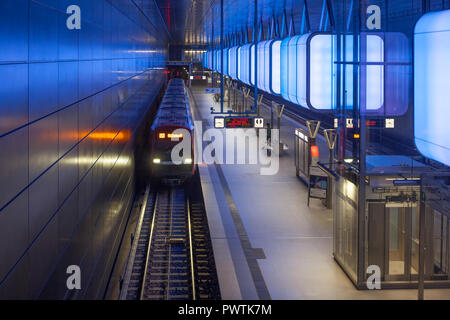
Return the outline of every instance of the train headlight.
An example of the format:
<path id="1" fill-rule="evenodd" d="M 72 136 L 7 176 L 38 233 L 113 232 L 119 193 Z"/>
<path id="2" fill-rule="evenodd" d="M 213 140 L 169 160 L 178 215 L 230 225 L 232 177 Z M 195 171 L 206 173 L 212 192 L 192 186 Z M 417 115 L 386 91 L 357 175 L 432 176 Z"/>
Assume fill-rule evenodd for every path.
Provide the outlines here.
<path id="1" fill-rule="evenodd" d="M 184 159 L 184 164 L 192 164 L 192 159 L 190 158 L 186 158 L 188 159 Z"/>
<path id="2" fill-rule="evenodd" d="M 158 158 L 154 158 L 153 161 L 154 164 L 160 164 L 161 162 L 162 161 Z"/>

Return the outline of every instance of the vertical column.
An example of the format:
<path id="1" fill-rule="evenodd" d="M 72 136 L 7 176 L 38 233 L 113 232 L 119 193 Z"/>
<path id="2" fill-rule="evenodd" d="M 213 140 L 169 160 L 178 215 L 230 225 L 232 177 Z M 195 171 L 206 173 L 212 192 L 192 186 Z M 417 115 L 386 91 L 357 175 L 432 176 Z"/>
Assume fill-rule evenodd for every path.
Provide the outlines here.
<path id="1" fill-rule="evenodd" d="M 254 20 L 253 37 L 253 41 L 255 48 L 255 55 L 254 68 L 255 74 L 254 95 L 254 108 L 255 108 L 257 108 L 258 104 L 258 89 L 257 85 L 258 81 L 258 67 L 257 69 L 258 63 L 257 45 L 258 41 L 256 33 L 258 29 L 258 0 L 254 0 L 254 7 L 255 5 L 254 12 Z M 250 75 L 250 79 L 251 77 L 253 75 Z"/>
<path id="2" fill-rule="evenodd" d="M 364 112 L 361 112 L 360 108 L 359 81 L 360 64 L 359 59 L 360 54 L 359 50 L 361 50 L 359 45 L 361 22 L 361 10 L 360 1 L 355 1 L 354 16 L 354 29 L 353 46 L 354 50 L 353 59 L 354 63 L 353 70 L 353 109 L 360 123 L 359 160 L 359 176 L 358 199 L 358 269 L 357 274 L 359 283 L 363 282 L 366 274 L 365 265 L 365 221 L 366 186 L 366 182 L 365 178 L 366 174 L 366 125 Z M 354 122 L 354 128 L 358 128 L 358 121 Z"/>
<path id="3" fill-rule="evenodd" d="M 224 33 L 224 0 L 221 0 L 221 31 L 220 40 L 221 60 L 221 73 L 220 77 L 221 81 L 221 112 L 223 115 L 224 111 L 224 43 L 223 39 Z"/>
<path id="4" fill-rule="evenodd" d="M 425 195 L 423 186 L 424 182 L 424 177 L 422 174 L 421 181 L 420 200 L 419 223 L 419 259 L 418 282 L 418 300 L 424 300 L 424 292 L 425 270 L 425 234 L 426 230 L 425 228 L 426 216 L 426 212 Z"/>
<path id="5" fill-rule="evenodd" d="M 216 57 L 215 58 L 214 49 L 214 8 L 213 6 L 211 10 L 212 12 L 211 29 L 212 29 L 211 36 L 212 52 L 211 57 L 212 55 L 212 60 L 211 64 L 212 68 L 211 75 L 212 73 L 212 86 L 214 89 L 215 85 L 214 66 L 214 61 Z"/>

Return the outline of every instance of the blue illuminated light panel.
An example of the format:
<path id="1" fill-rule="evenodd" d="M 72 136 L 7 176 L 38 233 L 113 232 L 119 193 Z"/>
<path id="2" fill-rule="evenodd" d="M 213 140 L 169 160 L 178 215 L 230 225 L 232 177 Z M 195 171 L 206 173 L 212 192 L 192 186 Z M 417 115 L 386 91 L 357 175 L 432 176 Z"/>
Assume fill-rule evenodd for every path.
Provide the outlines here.
<path id="1" fill-rule="evenodd" d="M 250 83 L 253 87 L 254 86 L 256 82 L 255 77 L 255 68 L 256 50 L 256 45 L 252 44 L 251 47 L 250 52 L 251 50 L 250 67 L 250 72 L 251 76 L 250 79 Z"/>
<path id="2" fill-rule="evenodd" d="M 229 49 L 223 49 L 224 55 L 223 53 L 223 58 L 224 64 L 223 71 L 224 75 L 228 76 L 229 78 L 228 67 L 228 59 Z"/>
<path id="3" fill-rule="evenodd" d="M 450 132 L 449 117 L 450 109 L 449 105 L 450 97 L 450 10 L 428 13 L 421 18 L 416 25 L 414 39 L 415 44 L 414 51 L 414 76 L 415 106 L 414 110 L 415 134 L 415 142 L 418 149 L 424 156 L 450 166 Z"/>
<path id="4" fill-rule="evenodd" d="M 229 76 L 234 79 L 238 79 L 237 74 L 238 74 L 237 67 L 237 62 L 238 46 L 235 46 L 229 50 L 229 66 L 228 64 L 229 70 Z"/>
<path id="5" fill-rule="evenodd" d="M 274 41 L 272 44 L 272 60 L 271 73 L 272 71 L 270 82 L 270 91 L 276 95 L 280 95 L 281 93 L 281 45 L 282 41 L 277 40 L 279 41 Z"/>
<path id="6" fill-rule="evenodd" d="M 248 44 L 241 47 L 239 53 L 239 74 L 238 76 L 239 80 L 248 85 L 250 85 L 250 67 L 251 62 L 250 49 L 253 46 L 250 44 Z"/>

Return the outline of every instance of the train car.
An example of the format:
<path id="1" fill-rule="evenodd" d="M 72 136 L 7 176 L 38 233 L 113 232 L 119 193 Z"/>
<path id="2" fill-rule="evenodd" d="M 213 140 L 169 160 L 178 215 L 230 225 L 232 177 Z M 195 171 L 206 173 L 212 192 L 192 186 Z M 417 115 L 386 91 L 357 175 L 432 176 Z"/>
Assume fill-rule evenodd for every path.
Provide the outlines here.
<path id="1" fill-rule="evenodd" d="M 182 184 L 191 178 L 195 171 L 194 154 L 194 127 L 187 93 L 183 79 L 171 79 L 169 83 L 159 109 L 157 113 L 151 129 L 151 173 L 153 181 L 160 181 L 164 183 L 177 184 Z M 174 163 L 172 156 L 172 151 L 175 146 L 183 141 L 183 139 L 190 139 L 190 154 L 180 155 L 182 159 L 181 163 Z M 173 133 L 178 129 L 185 129 L 189 134 L 189 136 Z"/>

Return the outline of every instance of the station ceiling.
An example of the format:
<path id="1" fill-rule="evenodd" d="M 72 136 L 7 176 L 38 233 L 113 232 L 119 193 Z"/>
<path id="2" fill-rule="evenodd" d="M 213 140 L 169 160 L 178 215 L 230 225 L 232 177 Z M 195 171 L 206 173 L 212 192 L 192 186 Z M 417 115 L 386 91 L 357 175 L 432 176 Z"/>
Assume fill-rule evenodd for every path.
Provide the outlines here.
<path id="1" fill-rule="evenodd" d="M 220 18 L 221 0 L 156 0 L 170 32 L 174 43 L 190 45 L 210 43 L 213 35 L 216 41 L 220 35 Z M 223 0 L 224 4 L 224 33 L 225 35 L 240 31 L 247 27 L 251 29 L 254 23 L 255 0 Z M 281 17 L 284 9 L 288 15 L 300 15 L 303 7 L 303 1 L 295 0 L 258 0 L 258 19 L 264 22 L 269 21 L 272 16 Z M 309 0 L 311 3 L 310 10 L 314 11 L 321 10 L 322 4 L 322 0 Z"/>
<path id="2" fill-rule="evenodd" d="M 255 4 L 257 1 L 258 11 L 258 21 L 262 22 L 263 34 L 267 33 L 268 27 L 272 17 L 276 17 L 280 30 L 284 11 L 286 14 L 286 23 L 284 27 L 288 28 L 289 22 L 293 21 L 293 33 L 297 35 L 303 22 L 302 18 L 305 2 L 308 7 L 309 17 L 312 31 L 317 31 L 324 26 L 322 24 L 325 0 L 223 0 L 224 8 L 224 36 L 240 33 L 246 29 L 250 38 L 254 23 Z M 140 0 L 144 1 L 156 1 L 166 22 L 172 38 L 172 43 L 186 45 L 201 45 L 213 43 L 219 43 L 221 21 L 220 16 L 222 0 Z M 381 6 L 383 12 L 389 12 L 389 26 L 394 27 L 398 31 L 405 29 L 411 29 L 411 23 L 414 23 L 423 12 L 422 8 L 423 4 L 422 0 L 399 0 L 393 1 L 371 0 L 362 0 L 359 5 L 365 6 L 375 3 Z M 350 0 L 329 0 L 332 9 L 335 23 L 341 29 L 348 28 L 349 14 L 352 10 L 354 1 Z M 440 10 L 444 5 L 444 1 L 434 0 L 431 3 L 431 10 Z"/>

